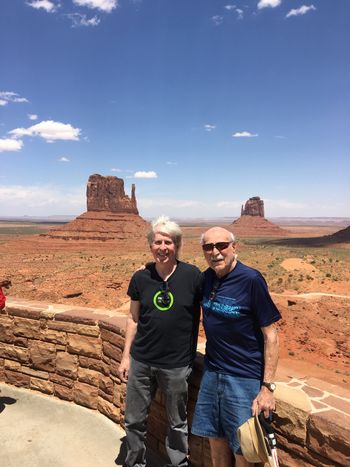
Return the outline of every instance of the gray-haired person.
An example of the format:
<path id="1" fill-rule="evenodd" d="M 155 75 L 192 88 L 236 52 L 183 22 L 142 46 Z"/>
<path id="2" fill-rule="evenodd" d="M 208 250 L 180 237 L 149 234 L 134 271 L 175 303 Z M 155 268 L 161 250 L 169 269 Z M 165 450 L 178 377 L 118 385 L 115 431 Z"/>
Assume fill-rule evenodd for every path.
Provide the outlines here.
<path id="1" fill-rule="evenodd" d="M 130 310 L 127 321 L 125 345 L 118 372 L 122 380 L 127 382 L 125 418 L 125 426 L 127 438 L 127 455 L 125 463 L 127 467 L 142 467 L 146 465 L 145 452 L 146 423 L 152 399 L 158 386 L 165 395 L 168 423 L 168 431 L 165 443 L 171 466 L 187 466 L 188 442 L 187 411 L 188 379 L 190 375 L 196 348 L 200 310 L 201 282 L 201 273 L 195 266 L 179 261 L 178 255 L 182 242 L 181 228 L 167 217 L 161 216 L 153 222 L 147 238 L 155 261 L 134 274 L 129 284 L 128 293 L 131 299 Z"/>
<path id="2" fill-rule="evenodd" d="M 205 232 L 201 242 L 204 255 L 209 267 L 204 273 L 202 306 L 204 327 L 206 335 L 205 367 L 192 424 L 192 434 L 208 437 L 211 450 L 211 459 L 214 467 L 232 467 L 232 457 L 234 453 L 236 467 L 253 467 L 253 464 L 244 459 L 237 434 L 237 429 L 251 417 L 263 412 L 267 416 L 275 407 L 273 392 L 275 388 L 274 378 L 277 366 L 279 345 L 276 322 L 281 318 L 280 314 L 270 296 L 266 282 L 261 273 L 237 260 L 235 239 L 231 232 L 221 227 L 213 227 Z"/>

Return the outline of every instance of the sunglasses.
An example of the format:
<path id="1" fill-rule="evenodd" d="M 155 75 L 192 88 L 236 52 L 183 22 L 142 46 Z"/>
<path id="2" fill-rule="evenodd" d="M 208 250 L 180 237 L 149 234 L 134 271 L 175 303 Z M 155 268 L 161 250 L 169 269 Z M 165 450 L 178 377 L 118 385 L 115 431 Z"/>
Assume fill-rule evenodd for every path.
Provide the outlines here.
<path id="1" fill-rule="evenodd" d="M 209 296 L 209 300 L 212 301 L 216 298 L 217 292 L 220 285 L 220 281 L 217 279 L 216 279 L 213 285 L 213 287 L 211 291 Z"/>
<path id="2" fill-rule="evenodd" d="M 163 282 L 161 290 L 159 294 L 157 295 L 156 300 L 157 305 L 161 307 L 167 307 L 169 306 L 171 302 L 171 298 L 168 284 L 165 280 L 165 282 Z"/>
<path id="3" fill-rule="evenodd" d="M 229 245 L 233 243 L 232 241 L 228 242 L 223 242 L 211 243 L 203 244 L 202 247 L 203 251 L 208 252 L 212 252 L 214 249 L 215 248 L 220 252 L 223 250 L 227 249 L 229 246 Z"/>

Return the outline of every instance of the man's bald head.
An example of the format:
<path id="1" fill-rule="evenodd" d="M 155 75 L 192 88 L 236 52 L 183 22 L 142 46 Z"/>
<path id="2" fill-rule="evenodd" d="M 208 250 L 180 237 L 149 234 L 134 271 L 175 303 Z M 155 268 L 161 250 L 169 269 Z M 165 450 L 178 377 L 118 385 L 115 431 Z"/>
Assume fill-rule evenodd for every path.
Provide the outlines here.
<path id="1" fill-rule="evenodd" d="M 207 230 L 201 237 L 201 242 L 205 258 L 208 264 L 215 272 L 218 277 L 223 277 L 235 268 L 236 262 L 236 248 L 234 234 L 228 230 L 221 227 L 214 227 Z"/>
<path id="2" fill-rule="evenodd" d="M 206 241 L 206 235 L 211 236 L 209 235 L 215 234 L 219 235 L 223 238 L 225 238 L 226 239 L 222 241 L 229 241 L 234 243 L 235 242 L 235 238 L 233 233 L 226 229 L 218 226 L 216 226 L 209 229 L 201 235 L 201 245 L 202 245 L 207 242 Z"/>

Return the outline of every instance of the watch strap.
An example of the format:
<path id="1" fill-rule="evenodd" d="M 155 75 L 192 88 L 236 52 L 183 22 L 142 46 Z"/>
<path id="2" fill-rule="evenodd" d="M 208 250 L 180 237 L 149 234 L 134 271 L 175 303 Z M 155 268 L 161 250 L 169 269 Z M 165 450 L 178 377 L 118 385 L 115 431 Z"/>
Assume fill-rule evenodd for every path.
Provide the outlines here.
<path id="1" fill-rule="evenodd" d="M 275 392 L 273 391 L 277 388 L 276 387 L 275 383 L 263 382 L 262 381 L 261 385 L 267 388 L 268 389 L 270 390 L 268 391 Z"/>

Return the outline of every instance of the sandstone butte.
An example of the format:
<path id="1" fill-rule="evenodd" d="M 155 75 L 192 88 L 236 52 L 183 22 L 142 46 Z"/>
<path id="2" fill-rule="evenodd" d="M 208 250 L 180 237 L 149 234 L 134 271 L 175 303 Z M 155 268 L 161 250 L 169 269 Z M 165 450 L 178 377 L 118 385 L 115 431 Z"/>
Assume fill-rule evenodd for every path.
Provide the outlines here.
<path id="1" fill-rule="evenodd" d="M 345 228 L 334 233 L 334 234 L 324 237 L 324 238 L 336 243 L 339 242 L 349 243 L 350 239 L 350 226 L 349 226 Z"/>
<path id="2" fill-rule="evenodd" d="M 249 198 L 241 209 L 241 216 L 228 226 L 228 229 L 234 233 L 237 237 L 276 237 L 287 236 L 288 232 L 268 220 L 264 216 L 264 201 L 257 196 Z"/>
<path id="3" fill-rule="evenodd" d="M 60 227 L 53 228 L 46 234 L 41 235 L 52 239 L 73 240 L 95 240 L 99 241 L 116 240 L 123 240 L 127 238 L 145 238 L 148 225 L 146 221 L 139 215 L 135 193 L 135 185 L 132 184 L 131 198 L 125 194 L 123 179 L 113 176 L 102 176 L 98 174 L 94 174 L 89 177 L 86 194 L 87 198 L 87 211 L 80 215 L 74 220 Z"/>

